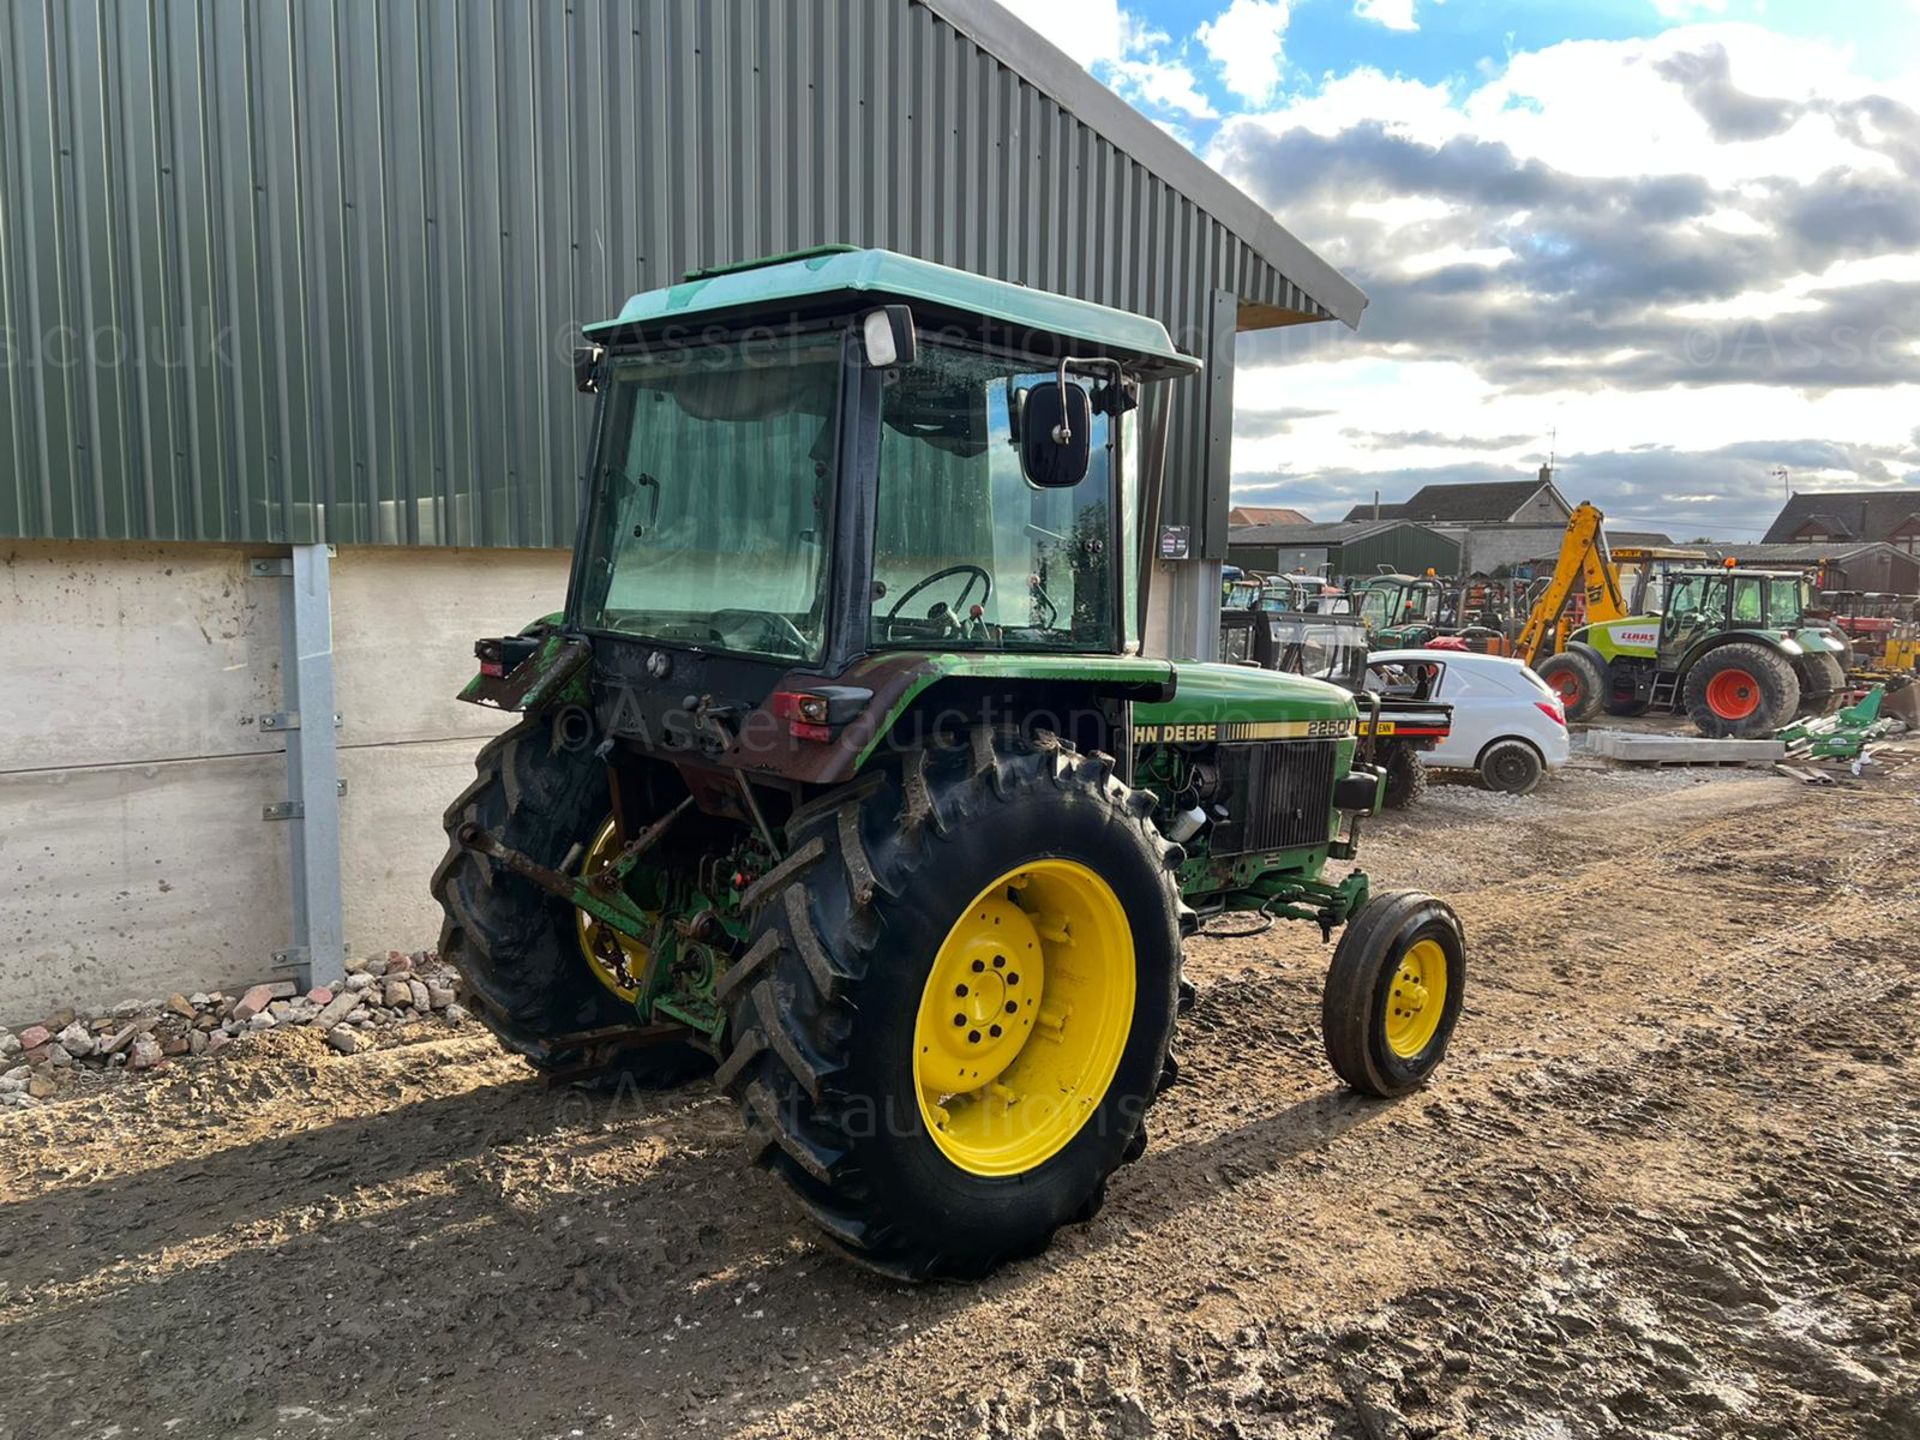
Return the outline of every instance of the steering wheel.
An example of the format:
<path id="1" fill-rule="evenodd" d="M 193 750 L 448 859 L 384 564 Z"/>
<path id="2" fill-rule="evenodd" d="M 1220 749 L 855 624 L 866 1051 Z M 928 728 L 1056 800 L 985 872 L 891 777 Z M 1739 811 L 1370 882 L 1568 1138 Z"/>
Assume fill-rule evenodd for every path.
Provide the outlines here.
<path id="1" fill-rule="evenodd" d="M 789 652 L 796 658 L 806 656 L 810 648 L 807 639 L 785 615 L 742 609 L 723 609 L 713 612 L 709 629 L 714 639 L 726 644 L 730 634 L 751 627 L 758 628 L 760 644 L 749 647 L 765 653 Z"/>
<path id="2" fill-rule="evenodd" d="M 926 576 L 901 593 L 886 613 L 885 620 L 890 625 L 910 600 L 930 586 L 955 575 L 966 574 L 968 581 L 950 608 L 953 613 L 964 607 L 977 579 L 984 587 L 981 604 L 990 598 L 992 591 L 992 578 L 989 572 L 977 564 L 961 563 L 940 569 Z"/>

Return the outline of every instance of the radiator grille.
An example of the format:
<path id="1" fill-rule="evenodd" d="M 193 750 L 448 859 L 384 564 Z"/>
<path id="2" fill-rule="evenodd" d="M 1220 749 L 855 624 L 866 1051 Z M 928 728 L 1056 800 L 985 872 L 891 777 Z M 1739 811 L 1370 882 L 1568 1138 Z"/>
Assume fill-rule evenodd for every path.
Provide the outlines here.
<path id="1" fill-rule="evenodd" d="M 1243 745 L 1222 745 L 1218 751 L 1222 800 L 1230 817 L 1213 828 L 1211 850 L 1214 855 L 1229 855 L 1322 845 L 1329 839 L 1338 741 L 1286 741 Z"/>

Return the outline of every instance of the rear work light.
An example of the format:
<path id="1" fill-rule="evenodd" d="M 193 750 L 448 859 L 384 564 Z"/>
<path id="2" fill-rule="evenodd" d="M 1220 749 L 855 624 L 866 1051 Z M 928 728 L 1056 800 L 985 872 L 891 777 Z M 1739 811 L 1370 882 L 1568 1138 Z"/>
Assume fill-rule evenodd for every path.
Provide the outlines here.
<path id="1" fill-rule="evenodd" d="M 831 742 L 832 732 L 829 722 L 829 697 L 803 692 L 775 692 L 771 698 L 771 709 L 776 718 L 787 721 L 789 733 L 797 739 L 819 743 Z"/>
<path id="2" fill-rule="evenodd" d="M 1537 708 L 1555 723 L 1563 728 L 1568 724 L 1562 706 L 1558 703 L 1536 702 Z"/>

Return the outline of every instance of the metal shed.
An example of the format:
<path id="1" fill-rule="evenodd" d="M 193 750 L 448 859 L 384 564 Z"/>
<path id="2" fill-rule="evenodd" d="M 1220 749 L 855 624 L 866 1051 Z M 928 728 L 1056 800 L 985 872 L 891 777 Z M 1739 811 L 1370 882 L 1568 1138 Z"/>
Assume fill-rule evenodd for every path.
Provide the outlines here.
<path id="1" fill-rule="evenodd" d="M 1225 556 L 1235 331 L 1327 319 L 1356 323 L 1366 299 L 1263 210 L 991 0 L 583 0 L 564 6 L 489 0 L 234 5 L 156 0 L 143 6 L 14 6 L 0 32 L 0 317 L 14 349 L 0 392 L 0 536 L 541 547 L 572 543 L 586 418 L 570 387 L 567 347 L 576 327 L 691 269 L 837 241 L 876 245 L 1153 315 L 1210 368 L 1175 400 L 1165 520 L 1191 526 L 1195 557 Z"/>
<path id="2" fill-rule="evenodd" d="M 72 998 L 108 974 L 161 994 L 271 973 L 324 978 L 351 947 L 431 942 L 424 884 L 444 841 L 432 819 L 464 781 L 490 719 L 450 700 L 470 669 L 471 640 L 560 607 L 576 522 L 590 409 L 574 392 L 570 354 L 581 327 L 689 271 L 840 241 L 904 253 L 1154 316 L 1207 370 L 1172 384 L 1165 522 L 1189 527 L 1192 558 L 1161 567 L 1154 649 L 1211 654 L 1227 525 L 1235 334 L 1241 329 L 1359 317 L 1366 299 L 1239 191 L 990 0 L 145 0 L 10 5 L 0 21 L 0 519 L 14 589 L 0 622 L 25 679 L 0 697 L 0 826 L 33 816 L 37 843 L 0 915 L 15 958 L 0 957 L 0 1012 Z"/>
<path id="3" fill-rule="evenodd" d="M 1384 568 L 1392 572 L 1420 574 L 1431 568 L 1441 575 L 1454 575 L 1460 567 L 1461 547 L 1457 541 L 1437 531 L 1406 521 L 1382 520 L 1296 526 L 1270 525 L 1235 527 L 1229 540 L 1229 561 L 1241 567 L 1270 573 L 1302 570 L 1339 577 L 1372 575 Z"/>

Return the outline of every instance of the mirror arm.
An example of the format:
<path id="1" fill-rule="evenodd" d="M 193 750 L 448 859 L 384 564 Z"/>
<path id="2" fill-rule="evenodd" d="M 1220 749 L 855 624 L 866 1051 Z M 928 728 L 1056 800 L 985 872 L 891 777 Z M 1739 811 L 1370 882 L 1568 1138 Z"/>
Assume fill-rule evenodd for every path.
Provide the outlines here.
<path id="1" fill-rule="evenodd" d="M 1060 390 L 1064 393 L 1067 387 L 1069 365 L 1085 369 L 1104 367 L 1111 370 L 1113 383 L 1117 386 L 1124 381 L 1124 369 L 1118 361 L 1105 357 L 1084 358 L 1061 355 L 1057 368 L 1057 380 Z M 1063 405 L 1061 421 L 1052 431 L 1052 437 L 1056 444 L 1064 446 L 1071 444 L 1073 439 L 1069 415 Z"/>

